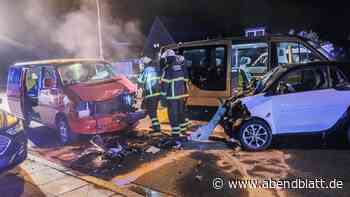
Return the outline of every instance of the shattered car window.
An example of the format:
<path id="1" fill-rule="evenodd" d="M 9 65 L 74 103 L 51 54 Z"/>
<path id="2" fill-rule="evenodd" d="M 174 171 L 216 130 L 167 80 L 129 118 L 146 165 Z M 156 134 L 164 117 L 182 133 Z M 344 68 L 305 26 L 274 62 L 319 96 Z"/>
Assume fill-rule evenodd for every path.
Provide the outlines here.
<path id="1" fill-rule="evenodd" d="M 313 41 L 310 40 L 306 42 L 310 43 L 309 44 L 316 48 L 319 52 L 325 56 L 330 60 L 336 60 L 336 58 L 331 54 L 321 47 L 321 45 Z"/>
<path id="2" fill-rule="evenodd" d="M 280 66 L 278 67 L 277 67 L 265 74 L 264 76 L 261 80 L 261 89 L 263 89 L 267 88 L 277 79 L 287 70 L 285 67 Z"/>
<path id="3" fill-rule="evenodd" d="M 87 83 L 99 81 L 108 80 L 114 77 L 115 75 L 112 70 L 112 69 L 111 65 L 104 63 L 89 62 L 86 62 L 82 63 L 76 63 L 63 65 L 58 68 L 58 72 L 59 72 L 64 86 L 65 85 L 70 85 L 78 83 Z"/>

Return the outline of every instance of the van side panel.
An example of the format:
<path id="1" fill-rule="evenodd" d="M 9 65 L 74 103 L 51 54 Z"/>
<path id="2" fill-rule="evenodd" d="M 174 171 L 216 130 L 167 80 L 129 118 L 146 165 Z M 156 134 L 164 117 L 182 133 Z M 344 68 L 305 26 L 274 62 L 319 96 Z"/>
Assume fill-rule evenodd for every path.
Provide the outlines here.
<path id="1" fill-rule="evenodd" d="M 8 74 L 7 91 L 7 98 L 9 110 L 9 112 L 19 118 L 24 119 L 24 115 L 22 106 L 23 94 L 23 83 L 24 73 L 22 68 L 18 67 L 10 67 Z"/>

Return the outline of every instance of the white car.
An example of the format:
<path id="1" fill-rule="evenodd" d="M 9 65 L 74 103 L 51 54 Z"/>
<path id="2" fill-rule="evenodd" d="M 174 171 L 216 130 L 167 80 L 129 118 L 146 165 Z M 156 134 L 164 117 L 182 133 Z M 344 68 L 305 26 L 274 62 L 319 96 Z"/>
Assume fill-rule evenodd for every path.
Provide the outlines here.
<path id="1" fill-rule="evenodd" d="M 348 129 L 349 124 L 350 88 L 349 82 L 347 77 L 350 69 L 350 64 L 331 62 L 314 62 L 306 64 L 283 66 L 279 66 L 265 76 L 260 82 L 259 89 L 254 96 L 250 96 L 231 101 L 224 119 L 225 122 L 235 126 L 225 127 L 232 129 L 228 132 L 233 136 L 237 137 L 244 149 L 252 151 L 258 151 L 268 148 L 274 135 L 281 134 L 318 133 L 326 135 L 330 132 L 339 131 L 344 129 Z"/>

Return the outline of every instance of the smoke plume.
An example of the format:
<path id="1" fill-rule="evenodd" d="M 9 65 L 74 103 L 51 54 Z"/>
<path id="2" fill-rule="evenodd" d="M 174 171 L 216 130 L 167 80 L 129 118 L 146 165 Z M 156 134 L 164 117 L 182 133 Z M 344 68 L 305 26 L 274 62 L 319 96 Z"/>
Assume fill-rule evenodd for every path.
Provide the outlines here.
<path id="1" fill-rule="evenodd" d="M 65 1 L 31 0 L 26 0 L 24 5 L 19 6 L 23 9 L 24 17 L 31 29 L 21 38 L 23 42 L 28 43 L 37 49 L 36 53 L 41 53 L 37 56 L 48 58 L 67 57 L 99 57 L 99 42 L 98 38 L 97 13 L 96 0 Z M 101 14 L 101 19 L 103 51 L 104 57 L 108 59 L 115 59 L 136 56 L 142 47 L 144 37 L 140 31 L 138 21 L 122 21 L 116 17 L 112 17 L 113 10 L 106 0 L 100 0 Z"/>

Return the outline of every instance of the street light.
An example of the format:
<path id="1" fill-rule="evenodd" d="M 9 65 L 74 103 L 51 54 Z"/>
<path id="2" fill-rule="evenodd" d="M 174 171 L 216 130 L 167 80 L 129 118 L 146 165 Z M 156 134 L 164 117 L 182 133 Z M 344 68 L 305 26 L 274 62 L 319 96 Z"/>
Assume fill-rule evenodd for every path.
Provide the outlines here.
<path id="1" fill-rule="evenodd" d="M 100 4 L 99 0 L 96 0 L 97 14 L 97 18 L 98 34 L 99 50 L 99 56 L 102 60 L 103 58 L 103 53 L 102 38 L 101 21 L 101 19 Z"/>

